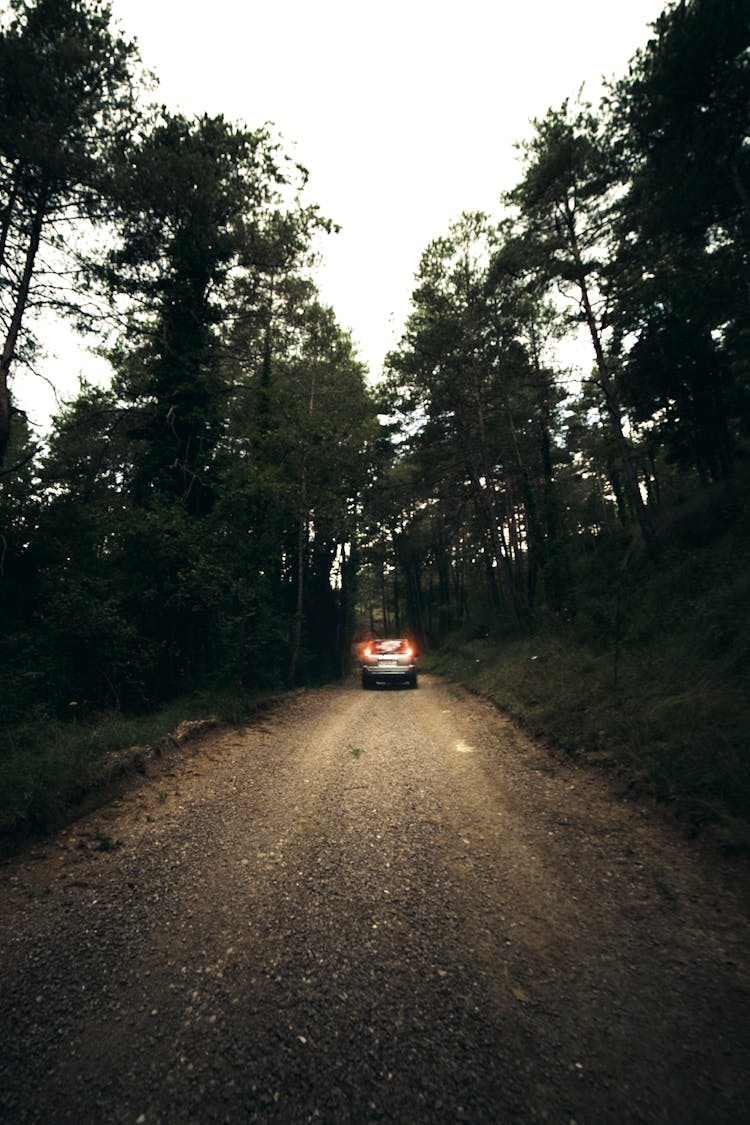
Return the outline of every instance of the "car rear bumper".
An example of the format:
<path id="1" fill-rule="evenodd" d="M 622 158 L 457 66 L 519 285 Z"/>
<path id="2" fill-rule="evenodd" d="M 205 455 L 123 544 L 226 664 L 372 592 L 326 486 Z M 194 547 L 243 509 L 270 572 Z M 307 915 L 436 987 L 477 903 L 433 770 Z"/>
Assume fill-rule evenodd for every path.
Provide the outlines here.
<path id="1" fill-rule="evenodd" d="M 417 675 L 416 665 L 386 666 L 363 665 L 361 668 L 362 682 L 367 684 L 400 682 L 411 683 L 416 683 Z"/>

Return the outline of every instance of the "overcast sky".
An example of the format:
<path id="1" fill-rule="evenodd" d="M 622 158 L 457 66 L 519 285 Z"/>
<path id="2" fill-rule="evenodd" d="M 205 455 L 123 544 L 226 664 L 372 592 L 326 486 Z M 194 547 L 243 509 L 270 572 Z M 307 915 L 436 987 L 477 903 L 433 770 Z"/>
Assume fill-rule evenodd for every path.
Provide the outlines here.
<path id="1" fill-rule="evenodd" d="M 413 0 L 263 0 L 113 0 L 114 14 L 127 36 L 138 40 L 143 61 L 159 77 L 159 101 L 186 114 L 219 113 L 253 127 L 272 121 L 287 150 L 310 170 L 307 198 L 343 229 L 326 240 L 318 285 L 343 327 L 351 330 L 362 358 L 377 376 L 385 354 L 400 336 L 421 252 L 464 211 L 481 210 L 498 215 L 500 194 L 520 178 L 514 144 L 529 134 L 529 121 L 584 87 L 584 97 L 597 102 L 603 77 L 620 77 L 664 6 L 662 0 Z"/>

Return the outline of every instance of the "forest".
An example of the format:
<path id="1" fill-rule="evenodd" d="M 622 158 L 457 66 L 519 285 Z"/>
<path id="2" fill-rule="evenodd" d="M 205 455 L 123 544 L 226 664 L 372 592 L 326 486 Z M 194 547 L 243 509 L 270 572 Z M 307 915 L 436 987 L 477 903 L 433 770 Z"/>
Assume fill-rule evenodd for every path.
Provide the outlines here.
<path id="1" fill-rule="evenodd" d="M 272 131 L 209 115 L 189 119 L 154 102 L 153 81 L 101 0 L 8 0 L 0 20 L 0 685 L 2 830 L 45 822 L 62 787 L 75 787 L 87 760 L 129 737 L 126 721 L 217 707 L 236 717 L 244 699 L 346 676 L 354 643 L 369 633 L 410 633 L 430 665 L 475 686 L 560 747 L 625 769 L 631 783 L 684 805 L 695 825 L 721 820 L 731 841 L 750 840 L 747 661 L 750 408 L 750 17 L 744 0 L 682 0 L 667 6 L 628 68 L 595 107 L 572 96 L 541 119 L 519 149 L 519 182 L 498 194 L 498 215 L 464 213 L 423 250 L 404 334 L 380 373 L 368 371 L 315 285 L 315 268 L 336 221 L 308 201 L 312 176 L 286 153 Z M 108 387 L 83 384 L 43 436 L 33 430 L 19 401 L 44 345 L 45 314 L 52 311 L 93 340 L 112 369 Z M 584 378 L 565 363 L 571 341 L 589 357 Z"/>

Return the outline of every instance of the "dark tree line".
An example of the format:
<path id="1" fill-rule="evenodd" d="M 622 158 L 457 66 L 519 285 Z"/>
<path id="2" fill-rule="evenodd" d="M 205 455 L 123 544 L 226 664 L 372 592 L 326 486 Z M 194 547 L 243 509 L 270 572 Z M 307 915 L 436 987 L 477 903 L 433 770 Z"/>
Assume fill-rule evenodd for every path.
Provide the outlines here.
<path id="1" fill-rule="evenodd" d="M 13 0 L 0 37 L 0 180 L 3 226 L 2 316 L 6 340 L 0 384 L 0 647 L 2 708 L 5 719 L 105 706 L 147 706 L 187 689 L 209 684 L 267 687 L 340 672 L 352 626 L 358 509 L 376 429 L 374 408 L 350 340 L 321 301 L 309 276 L 318 237 L 332 225 L 302 201 L 307 173 L 288 159 L 267 129 L 251 130 L 216 116 L 188 119 L 144 104 L 136 50 L 120 38 L 107 5 L 88 0 Z M 114 375 L 108 389 L 86 386 L 61 412 L 40 449 L 12 395 L 34 360 L 34 314 L 51 303 L 99 334 Z"/>
<path id="2" fill-rule="evenodd" d="M 372 510 L 364 580 L 369 611 L 377 619 L 399 617 L 433 640 L 460 625 L 482 631 L 499 625 L 524 635 L 542 620 L 566 620 L 576 616 L 581 575 L 596 555 L 619 568 L 635 549 L 658 560 L 666 517 L 690 493 L 729 482 L 736 491 L 747 481 L 750 296 L 750 10 L 737 0 L 685 0 L 667 7 L 623 79 L 611 84 L 599 108 L 567 102 L 537 122 L 521 150 L 521 179 L 504 197 L 501 218 L 467 214 L 422 255 L 405 335 L 392 357 L 381 409 L 391 414 L 396 465 L 382 464 Z M 591 365 L 577 387 L 560 363 L 560 341 L 573 334 L 588 351 Z"/>

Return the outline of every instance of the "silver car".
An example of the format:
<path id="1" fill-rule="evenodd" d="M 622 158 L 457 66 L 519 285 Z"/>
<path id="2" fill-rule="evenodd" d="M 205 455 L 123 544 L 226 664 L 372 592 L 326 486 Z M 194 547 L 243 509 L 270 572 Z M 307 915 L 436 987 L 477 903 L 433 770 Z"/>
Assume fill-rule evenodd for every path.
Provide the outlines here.
<path id="1" fill-rule="evenodd" d="M 361 657 L 361 676 L 363 689 L 372 689 L 378 683 L 404 683 L 416 689 L 418 685 L 416 662 L 416 654 L 413 644 L 405 638 L 397 639 L 373 639 L 364 646 Z"/>

